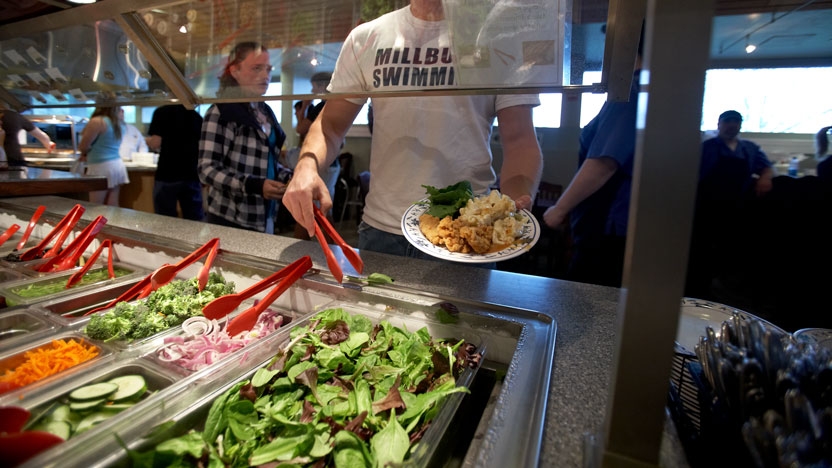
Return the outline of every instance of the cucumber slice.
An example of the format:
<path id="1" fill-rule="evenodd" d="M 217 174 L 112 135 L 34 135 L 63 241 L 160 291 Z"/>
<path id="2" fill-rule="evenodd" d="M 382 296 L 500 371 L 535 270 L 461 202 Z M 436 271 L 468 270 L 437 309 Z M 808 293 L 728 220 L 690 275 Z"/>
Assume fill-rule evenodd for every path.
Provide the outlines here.
<path id="1" fill-rule="evenodd" d="M 52 412 L 48 415 L 48 421 L 68 421 L 70 418 L 71 410 L 69 405 L 63 404 L 54 408 Z"/>
<path id="2" fill-rule="evenodd" d="M 79 388 L 73 391 L 69 395 L 70 400 L 81 401 L 96 400 L 108 397 L 119 389 L 119 386 L 113 383 L 105 382 L 88 385 Z"/>
<path id="3" fill-rule="evenodd" d="M 33 429 L 40 430 L 48 432 L 62 438 L 62 439 L 67 440 L 71 437 L 71 428 L 70 424 L 64 421 L 48 421 L 38 425 Z"/>
<path id="4" fill-rule="evenodd" d="M 108 383 L 114 384 L 119 388 L 110 398 L 113 402 L 118 402 L 126 400 L 135 400 L 141 397 L 147 390 L 146 382 L 143 376 L 139 375 L 126 375 L 114 378 L 108 381 Z"/>
<path id="5" fill-rule="evenodd" d="M 107 412 L 96 412 L 88 415 L 79 423 L 77 428 L 75 432 L 76 435 L 81 433 L 92 428 L 96 425 L 103 421 L 113 417 L 113 413 Z"/>
<path id="6" fill-rule="evenodd" d="M 72 411 L 83 412 L 92 411 L 90 410 L 96 409 L 104 404 L 107 400 L 106 397 L 105 399 L 93 400 L 77 402 L 71 402 L 69 406 Z"/>

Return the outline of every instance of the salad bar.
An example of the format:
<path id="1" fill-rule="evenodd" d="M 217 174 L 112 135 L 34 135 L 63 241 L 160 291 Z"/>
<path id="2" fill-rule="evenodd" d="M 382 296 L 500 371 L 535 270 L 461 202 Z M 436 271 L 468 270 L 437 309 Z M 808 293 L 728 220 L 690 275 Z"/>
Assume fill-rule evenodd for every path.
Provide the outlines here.
<path id="1" fill-rule="evenodd" d="M 411 466 L 469 464 L 538 465 L 543 427 L 543 415 L 553 359 L 557 323 L 546 314 L 433 293 L 399 285 L 385 274 L 359 275 L 364 262 L 356 255 L 324 250 L 324 269 L 315 268 L 309 256 L 287 249 L 281 261 L 226 250 L 223 235 L 193 243 L 102 223 L 81 254 L 82 262 L 107 248 L 111 256 L 106 263 L 100 254 L 84 275 L 97 275 L 66 288 L 67 278 L 87 266 L 75 266 L 67 270 L 37 272 L 37 262 L 4 262 L 0 267 L 15 277 L 0 284 L 8 306 L 0 311 L 4 334 L 0 336 L 0 410 L 15 415 L 1 432 L 0 453 L 23 466 L 128 466 L 132 464 L 219 463 L 237 466 L 284 463 L 302 466 L 331 466 L 354 463 L 358 466 L 381 466 L 389 462 Z M 30 244 L 42 243 L 66 213 L 47 209 L 32 231 Z M 0 203 L 0 229 L 29 222 L 32 210 Z M 81 220 L 66 238 L 73 246 L 97 222 Z M 44 291 L 23 301 L 12 295 L 35 289 Z M 18 244 L 21 232 L 14 233 L 6 246 Z"/>

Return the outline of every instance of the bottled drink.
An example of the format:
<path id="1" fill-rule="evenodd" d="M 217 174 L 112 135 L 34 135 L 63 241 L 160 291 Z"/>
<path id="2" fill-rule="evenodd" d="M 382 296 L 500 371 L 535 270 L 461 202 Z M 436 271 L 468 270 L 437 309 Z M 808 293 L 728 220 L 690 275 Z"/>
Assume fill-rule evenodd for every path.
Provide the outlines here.
<path id="1" fill-rule="evenodd" d="M 797 177 L 798 174 L 799 164 L 798 158 L 795 156 L 796 157 L 792 157 L 791 162 L 790 160 L 788 171 L 788 175 L 792 177 Z"/>

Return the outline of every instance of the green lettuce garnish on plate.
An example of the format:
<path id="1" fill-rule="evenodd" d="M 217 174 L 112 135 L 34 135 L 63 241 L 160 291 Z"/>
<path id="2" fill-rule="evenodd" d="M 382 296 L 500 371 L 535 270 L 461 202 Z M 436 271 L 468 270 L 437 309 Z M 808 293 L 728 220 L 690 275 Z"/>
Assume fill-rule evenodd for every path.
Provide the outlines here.
<path id="1" fill-rule="evenodd" d="M 473 198 L 473 190 L 470 181 L 461 181 L 457 183 L 440 189 L 427 185 L 422 185 L 426 190 L 430 206 L 426 213 L 441 219 L 447 216 L 451 216 L 454 218 L 458 215 L 459 209 L 467 204 L 467 201 Z"/>

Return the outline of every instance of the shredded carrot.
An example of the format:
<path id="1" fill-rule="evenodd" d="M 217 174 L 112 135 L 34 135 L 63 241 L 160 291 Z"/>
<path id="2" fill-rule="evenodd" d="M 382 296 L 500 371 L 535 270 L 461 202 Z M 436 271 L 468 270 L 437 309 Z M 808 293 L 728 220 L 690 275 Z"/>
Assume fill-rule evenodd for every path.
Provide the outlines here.
<path id="1" fill-rule="evenodd" d="M 25 361 L 13 370 L 6 370 L 5 374 L 0 378 L 0 393 L 27 385 L 91 359 L 98 355 L 99 349 L 94 345 L 87 345 L 80 341 L 70 339 L 68 340 L 53 340 L 50 345 L 43 346 L 26 352 L 24 356 Z"/>

